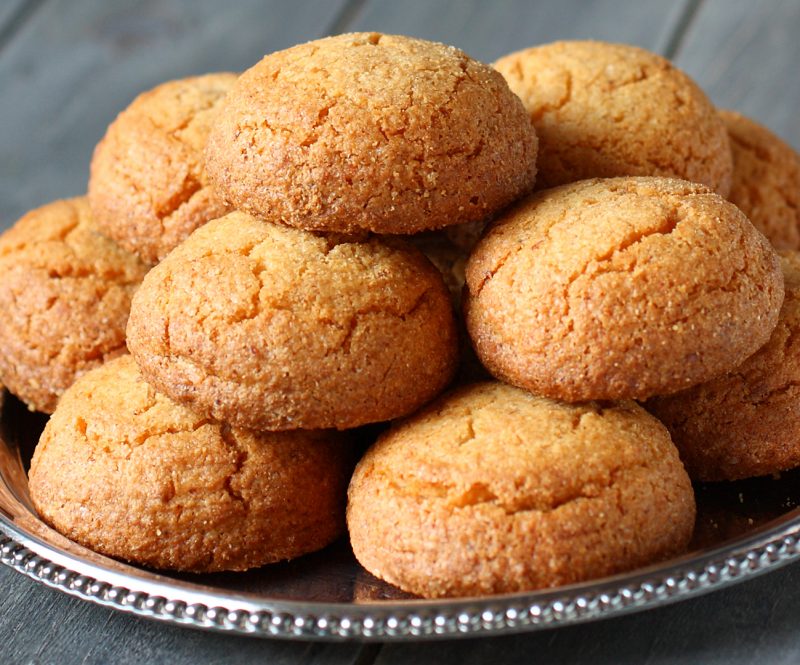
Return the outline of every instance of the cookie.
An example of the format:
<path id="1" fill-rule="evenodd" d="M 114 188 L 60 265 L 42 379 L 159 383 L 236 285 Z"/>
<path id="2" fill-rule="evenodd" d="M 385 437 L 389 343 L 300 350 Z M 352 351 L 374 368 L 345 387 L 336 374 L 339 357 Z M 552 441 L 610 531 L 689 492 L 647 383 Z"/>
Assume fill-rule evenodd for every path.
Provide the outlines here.
<path id="1" fill-rule="evenodd" d="M 225 96 L 236 80 L 236 74 L 219 73 L 168 82 L 140 95 L 115 119 L 94 151 L 88 190 L 90 204 L 97 223 L 103 232 L 150 264 L 156 263 L 196 228 L 210 220 L 223 215 L 229 210 L 208 185 L 202 157 L 210 126 Z"/>
<path id="2" fill-rule="evenodd" d="M 646 407 L 668 427 L 690 474 L 694 479 L 708 481 L 733 480 L 775 473 L 800 466 L 800 252 L 784 252 L 781 259 L 785 280 L 785 299 L 777 326 L 766 344 L 730 373 L 677 394 L 648 401 Z"/>
<path id="3" fill-rule="evenodd" d="M 646 176 L 674 177 L 704 184 L 725 196 L 731 185 L 732 159 L 725 127 L 708 98 L 691 79 L 662 57 L 637 47 L 591 41 L 562 41 L 523 50 L 501 58 L 494 64 L 515 93 L 520 96 L 535 126 L 539 141 L 537 188 L 541 189 L 593 177 Z"/>
<path id="4" fill-rule="evenodd" d="M 371 573 L 407 591 L 426 597 L 473 596 L 524 591 L 573 583 L 629 570 L 682 552 L 691 537 L 696 512 L 692 486 L 665 428 L 634 402 L 563 404 L 497 382 L 476 384 L 449 394 L 386 432 L 358 463 L 348 491 L 347 521 L 353 550 L 358 561 Z"/>
<path id="5" fill-rule="evenodd" d="M 0 301 L 3 323 L 0 327 L 0 380 L 32 409 L 52 413 L 61 394 L 81 373 L 125 351 L 125 330 L 132 296 L 148 269 L 137 257 L 125 251 L 96 231 L 85 196 L 54 202 L 29 212 L 0 236 Z"/>
<path id="6" fill-rule="evenodd" d="M 523 107 L 498 73 L 453 47 L 413 38 L 372 33 L 355 33 L 326 38 L 271 54 L 240 76 L 210 134 L 207 152 L 207 173 L 220 194 L 233 207 L 270 221 L 312 230 L 347 232 L 366 229 L 379 233 L 408 234 L 483 218 L 531 189 L 535 178 L 537 137 Z"/>
<path id="7" fill-rule="evenodd" d="M 422 254 L 404 241 L 325 236 L 268 223 L 236 211 L 201 228 L 149 273 L 133 302 L 127 342 L 146 379 L 175 400 L 220 420 L 255 429 L 333 428 L 344 429 L 409 414 L 444 389 L 457 363 L 457 335 L 449 295 L 439 273 Z"/>
<path id="8" fill-rule="evenodd" d="M 214 422 L 172 402 L 143 381 L 132 358 L 124 355 L 84 375 L 66 392 L 43 433 L 32 460 L 29 485 L 34 507 L 46 522 L 71 539 L 101 553 L 150 567 L 197 572 L 244 570 L 323 548 L 343 531 L 345 494 L 350 468 L 350 451 L 341 434 L 322 431 L 311 432 L 257 433 Z"/>
<path id="9" fill-rule="evenodd" d="M 736 367 L 767 341 L 776 324 L 783 297 L 783 280 L 777 256 L 767 241 L 735 206 L 701 185 L 663 178 L 621 178 L 583 181 L 541 192 L 511 208 L 487 233 L 472 254 L 466 268 L 468 292 L 465 302 L 466 323 L 478 355 L 494 376 L 541 394 L 569 401 L 589 399 L 640 399 L 674 392 L 711 379 Z"/>
<path id="10" fill-rule="evenodd" d="M 800 155 L 791 147 L 770 131 L 747 117 L 732 111 L 720 110 L 719 114 L 727 126 L 734 159 L 733 183 L 728 199 L 738 206 L 750 220 L 770 241 L 778 250 L 800 250 Z"/>

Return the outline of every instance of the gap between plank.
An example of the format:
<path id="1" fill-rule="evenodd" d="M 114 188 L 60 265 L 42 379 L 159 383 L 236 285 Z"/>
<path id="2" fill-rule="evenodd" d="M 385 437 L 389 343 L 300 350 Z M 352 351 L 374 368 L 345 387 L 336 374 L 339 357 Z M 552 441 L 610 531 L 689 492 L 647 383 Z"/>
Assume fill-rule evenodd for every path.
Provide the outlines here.
<path id="1" fill-rule="evenodd" d="M 4 25 L 0 27 L 0 51 L 2 51 L 25 24 L 45 3 L 46 0 L 23 0 L 22 4 L 13 12 L 8 20 Z"/>
<path id="2" fill-rule="evenodd" d="M 335 35 L 346 31 L 349 26 L 360 12 L 368 0 L 348 0 L 324 31 L 323 35 Z"/>
<path id="3" fill-rule="evenodd" d="M 667 43 L 663 56 L 670 60 L 674 59 L 682 45 L 689 28 L 693 22 L 704 0 L 688 0 L 687 4 L 680 17 L 674 30 Z"/>

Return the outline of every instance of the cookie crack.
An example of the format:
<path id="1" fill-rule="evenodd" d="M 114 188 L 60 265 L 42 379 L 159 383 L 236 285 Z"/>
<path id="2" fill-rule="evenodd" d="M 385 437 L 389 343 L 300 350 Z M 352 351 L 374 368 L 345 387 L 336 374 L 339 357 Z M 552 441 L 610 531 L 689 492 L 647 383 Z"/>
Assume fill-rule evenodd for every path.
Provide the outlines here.
<path id="1" fill-rule="evenodd" d="M 132 438 L 128 438 L 123 442 L 128 446 L 134 448 L 144 445 L 154 438 L 163 436 L 192 433 L 207 425 L 215 425 L 214 421 L 208 418 L 200 418 L 196 421 L 186 426 L 171 426 L 143 432 Z M 131 450 L 126 458 L 130 458 Z"/>
<path id="2" fill-rule="evenodd" d="M 231 499 L 241 504 L 245 509 L 249 511 L 249 501 L 242 491 L 233 485 L 235 479 L 240 476 L 249 457 L 249 453 L 247 449 L 241 445 L 233 434 L 231 426 L 225 423 L 220 425 L 220 436 L 223 443 L 236 454 L 233 462 L 234 468 L 226 478 L 223 484 L 224 489 Z"/>
<path id="3" fill-rule="evenodd" d="M 373 314 L 386 314 L 403 320 L 414 315 L 427 299 L 432 289 L 428 288 L 421 293 L 410 305 L 402 310 L 393 310 L 382 303 L 374 304 L 356 310 L 344 325 L 345 336 L 333 347 L 325 352 L 325 357 L 341 352 L 348 355 L 351 350 L 351 341 L 363 317 Z M 319 319 L 318 323 L 325 325 L 338 325 L 330 320 Z"/>
<path id="4" fill-rule="evenodd" d="M 783 397 L 799 388 L 800 388 L 800 380 L 790 380 L 777 387 L 770 390 L 765 394 L 757 399 L 749 400 L 749 403 L 754 406 L 759 406 L 766 403 L 771 402 L 776 399 Z M 748 382 L 745 377 L 745 382 Z"/>
<path id="5" fill-rule="evenodd" d="M 164 231 L 167 225 L 178 212 L 192 201 L 198 193 L 205 189 L 205 185 L 194 174 L 189 173 L 184 181 L 183 188 L 156 210 L 154 212 Z"/>
<path id="6" fill-rule="evenodd" d="M 614 260 L 651 237 L 669 235 L 674 232 L 683 217 L 679 206 L 674 206 L 662 220 L 653 228 L 641 231 L 635 230 L 617 245 L 599 256 L 593 257 L 576 271 L 569 275 L 562 289 L 562 297 L 565 307 L 564 315 L 568 319 L 567 326 L 570 331 L 575 328 L 571 313 L 572 298 L 571 291 L 581 277 L 593 278 L 601 274 L 616 272 L 629 273 L 636 265 L 635 257 L 631 267 L 622 270 L 613 268 Z"/>
<path id="7" fill-rule="evenodd" d="M 76 208 L 73 204 L 69 203 L 70 216 L 68 222 L 54 234 L 50 235 L 38 235 L 34 238 L 30 239 L 24 239 L 20 242 L 15 243 L 9 242 L 5 237 L 0 245 L 0 258 L 3 258 L 11 254 L 37 248 L 44 244 L 52 242 L 60 242 L 65 244 L 70 250 L 74 252 L 74 248 L 69 244 L 68 240 L 77 229 L 85 224 Z"/>
<path id="8" fill-rule="evenodd" d="M 331 110 L 338 104 L 338 98 L 335 98 L 318 110 L 316 118 L 311 127 L 311 132 L 298 144 L 302 147 L 309 147 L 318 142 L 322 135 L 322 131 L 316 131 L 325 126 L 329 127 L 334 135 L 338 135 L 339 133 L 335 126 L 327 121 Z"/>
<path id="9" fill-rule="evenodd" d="M 523 251 L 529 252 L 533 253 L 536 249 L 550 240 L 552 229 L 559 225 L 566 219 L 568 215 L 574 211 L 565 208 L 560 214 L 558 218 L 551 223 L 545 230 L 543 236 L 530 246 L 525 245 L 520 243 L 509 249 L 492 267 L 485 271 L 479 284 L 476 289 L 469 289 L 474 297 L 478 297 L 486 285 L 504 266 L 509 259 Z M 491 230 L 484 236 L 487 238 L 491 236 Z"/>
<path id="10" fill-rule="evenodd" d="M 560 110 L 571 102 L 573 94 L 573 74 L 569 71 L 564 71 L 564 84 L 565 90 L 561 97 L 557 100 L 553 102 L 545 102 L 536 108 L 530 116 L 533 123 L 539 122 L 545 114 L 555 112 Z"/>
<path id="11" fill-rule="evenodd" d="M 620 476 L 631 471 L 646 470 L 651 467 L 646 462 L 614 467 L 609 470 L 607 478 L 590 478 L 579 487 L 553 500 L 544 500 L 533 496 L 521 497 L 512 501 L 505 501 L 484 481 L 474 481 L 465 489 L 457 492 L 457 484 L 444 481 L 427 481 L 419 479 L 410 479 L 401 485 L 394 479 L 387 479 L 387 485 L 393 491 L 417 501 L 424 500 L 442 501 L 446 507 L 457 510 L 476 507 L 484 505 L 500 509 L 508 516 L 530 513 L 547 514 L 557 511 L 578 501 L 598 499 L 604 492 L 618 489 Z"/>
<path id="12" fill-rule="evenodd" d="M 773 166 L 775 161 L 771 151 L 761 146 L 751 142 L 739 135 L 729 132 L 729 138 L 741 151 L 749 153 L 754 156 L 757 161 Z"/>
<path id="13" fill-rule="evenodd" d="M 471 411 L 466 414 L 465 421 L 466 435 L 456 443 L 458 447 L 460 447 L 475 441 L 477 437 L 474 422 L 474 417 Z"/>

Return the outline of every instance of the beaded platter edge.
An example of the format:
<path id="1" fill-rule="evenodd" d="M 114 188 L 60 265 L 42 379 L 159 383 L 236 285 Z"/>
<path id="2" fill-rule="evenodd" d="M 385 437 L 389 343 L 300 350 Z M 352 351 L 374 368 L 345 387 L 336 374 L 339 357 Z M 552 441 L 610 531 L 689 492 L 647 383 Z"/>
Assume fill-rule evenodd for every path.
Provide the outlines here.
<path id="1" fill-rule="evenodd" d="M 461 600 L 384 602 L 365 604 L 290 602 L 264 602 L 262 607 L 231 597 L 227 603 L 217 595 L 209 595 L 206 602 L 187 602 L 178 583 L 160 584 L 159 593 L 111 583 L 100 565 L 91 565 L 94 575 L 86 575 L 54 562 L 47 555 L 48 545 L 39 544 L 40 553 L 22 543 L 16 528 L 0 515 L 0 562 L 50 587 L 79 598 L 137 616 L 202 629 L 275 638 L 336 641 L 355 640 L 411 640 L 514 633 L 582 622 L 662 605 L 728 585 L 788 563 L 800 557 L 800 515 L 789 519 L 744 543 L 739 543 L 639 574 L 635 573 L 593 585 L 581 585 L 544 592 Z"/>

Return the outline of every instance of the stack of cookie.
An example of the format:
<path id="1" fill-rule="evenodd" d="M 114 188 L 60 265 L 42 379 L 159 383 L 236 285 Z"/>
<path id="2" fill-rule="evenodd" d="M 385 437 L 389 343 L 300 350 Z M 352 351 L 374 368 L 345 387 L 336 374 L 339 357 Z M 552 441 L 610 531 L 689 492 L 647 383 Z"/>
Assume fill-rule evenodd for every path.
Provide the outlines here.
<path id="1" fill-rule="evenodd" d="M 635 47 L 566 41 L 511 54 L 491 68 L 450 47 L 405 37 L 352 33 L 271 54 L 242 75 L 217 74 L 165 84 L 141 96 L 115 120 L 95 152 L 87 197 L 34 210 L 0 240 L 0 261 L 12 277 L 0 286 L 0 304 L 11 324 L 0 332 L 0 379 L 33 408 L 54 412 L 36 451 L 30 473 L 31 494 L 40 516 L 64 534 L 100 552 L 153 567 L 195 571 L 244 569 L 318 550 L 340 535 L 346 521 L 354 553 L 367 570 L 411 593 L 434 597 L 510 592 L 569 583 L 630 569 L 680 553 L 690 541 L 695 513 L 692 479 L 729 479 L 774 472 L 800 464 L 794 393 L 800 383 L 794 299 L 800 296 L 800 257 L 790 252 L 780 260 L 760 229 L 782 249 L 800 250 L 800 159 L 764 129 L 733 113 L 719 114 L 692 81 L 661 58 Z M 395 420 L 359 461 L 351 480 L 353 428 Z M 20 298 L 24 281 L 36 284 L 34 298 Z"/>

